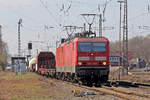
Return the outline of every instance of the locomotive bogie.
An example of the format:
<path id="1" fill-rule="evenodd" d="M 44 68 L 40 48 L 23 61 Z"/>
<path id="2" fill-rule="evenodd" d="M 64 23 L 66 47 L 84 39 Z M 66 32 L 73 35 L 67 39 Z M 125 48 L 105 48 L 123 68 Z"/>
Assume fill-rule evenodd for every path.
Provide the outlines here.
<path id="1" fill-rule="evenodd" d="M 101 68 L 95 67 L 77 67 L 77 75 L 80 79 L 78 80 L 82 81 L 83 84 L 87 84 L 90 85 L 90 83 L 99 84 L 97 83 L 106 82 L 108 80 L 109 68 L 110 67 L 99 67 Z"/>

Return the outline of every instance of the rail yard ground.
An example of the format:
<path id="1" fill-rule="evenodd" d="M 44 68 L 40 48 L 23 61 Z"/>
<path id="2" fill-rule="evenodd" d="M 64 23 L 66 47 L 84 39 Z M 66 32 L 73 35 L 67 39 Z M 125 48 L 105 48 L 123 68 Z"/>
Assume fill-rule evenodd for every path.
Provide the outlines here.
<path id="1" fill-rule="evenodd" d="M 114 93 L 116 96 L 111 95 L 107 95 L 107 93 L 102 93 L 104 92 L 98 93 L 100 92 L 93 92 L 97 95 L 87 95 L 80 97 L 76 97 L 72 91 L 75 90 L 79 90 L 85 92 L 89 91 L 92 92 L 94 91 L 90 90 L 80 87 L 69 84 L 68 84 L 65 82 L 53 79 L 48 78 L 38 75 L 34 73 L 28 73 L 23 75 L 19 74 L 17 75 L 14 73 L 10 72 L 6 72 L 0 71 L 0 100 L 127 100 L 122 98 L 117 97 L 118 94 L 114 92 Z M 130 90 L 135 92 L 142 93 L 148 95 L 150 95 L 150 91 L 149 89 L 135 88 L 127 88 L 119 87 L 116 89 L 114 89 L 115 91 L 119 89 L 121 89 L 121 91 L 125 90 L 127 93 L 127 90 L 130 91 Z M 129 79 L 133 80 L 134 78 L 138 79 L 139 77 L 140 79 L 138 80 L 144 80 L 144 82 L 149 82 L 148 75 L 150 75 L 150 73 L 145 74 L 140 77 L 139 72 L 138 74 L 134 74 L 133 77 L 129 76 L 128 79 L 127 76 L 123 78 L 127 79 L 125 80 Z M 143 100 L 149 100 L 150 98 L 140 98 Z M 140 100 L 139 98 L 135 96 L 136 100 Z M 102 89 L 100 88 L 101 90 L 99 91 L 102 91 L 106 88 Z M 132 92 L 128 92 L 130 93 L 128 94 L 132 94 Z M 109 92 L 109 94 L 113 94 L 111 93 Z M 135 76 L 134 75 L 137 75 L 137 77 Z M 105 92 L 107 91 L 106 89 Z M 134 96 L 129 96 L 132 97 Z M 128 100 L 130 100 L 129 98 Z"/>
<path id="2" fill-rule="evenodd" d="M 73 93 L 72 94 L 72 90 L 78 90 L 86 92 L 88 90 L 78 87 L 67 84 L 63 82 L 58 81 L 54 79 L 49 79 L 45 77 L 40 76 L 34 73 L 28 73 L 24 75 L 19 75 L 21 74 L 15 75 L 15 73 L 9 72 L 0 72 L 0 100 L 123 100 L 116 97 L 105 95 L 102 93 L 96 93 L 96 95 L 85 96 L 81 97 L 75 97 Z"/>
<path id="3" fill-rule="evenodd" d="M 120 80 L 128 81 L 142 83 L 146 83 L 150 84 L 150 76 L 149 78 L 150 74 L 150 70 L 149 72 L 143 71 L 145 70 L 142 70 L 138 71 L 129 71 L 129 74 L 127 75 L 122 75 L 120 76 Z M 112 79 L 117 80 L 118 78 L 118 73 L 116 71 L 120 68 L 116 67 L 111 67 L 110 70 L 110 75 L 109 79 L 114 80 Z"/>

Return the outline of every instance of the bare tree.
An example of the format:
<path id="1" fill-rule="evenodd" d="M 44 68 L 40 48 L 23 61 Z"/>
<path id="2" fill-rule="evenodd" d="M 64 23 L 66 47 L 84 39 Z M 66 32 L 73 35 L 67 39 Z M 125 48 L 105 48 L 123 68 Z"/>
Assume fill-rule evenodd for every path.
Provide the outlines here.
<path id="1" fill-rule="evenodd" d="M 8 52 L 8 48 L 7 43 L 2 42 L 1 45 L 2 43 L 0 50 L 0 65 L 3 71 L 4 69 L 5 71 L 5 68 L 7 64 Z"/>
<path id="2" fill-rule="evenodd" d="M 149 35 L 145 37 L 141 36 L 137 36 L 131 39 L 129 39 L 129 50 L 132 54 L 132 57 L 133 59 L 140 58 L 144 59 L 147 63 L 148 64 L 150 64 L 150 45 L 149 47 L 150 41 L 150 35 Z M 119 43 L 117 41 L 115 42 L 111 42 L 110 44 L 111 52 L 118 52 L 119 50 L 119 45 L 118 47 Z"/>

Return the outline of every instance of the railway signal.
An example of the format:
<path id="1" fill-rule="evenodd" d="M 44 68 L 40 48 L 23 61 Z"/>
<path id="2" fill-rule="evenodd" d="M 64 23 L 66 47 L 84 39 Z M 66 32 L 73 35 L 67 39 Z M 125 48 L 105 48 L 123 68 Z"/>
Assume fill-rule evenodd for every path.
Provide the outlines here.
<path id="1" fill-rule="evenodd" d="M 32 43 L 28 43 L 28 49 L 32 49 Z"/>

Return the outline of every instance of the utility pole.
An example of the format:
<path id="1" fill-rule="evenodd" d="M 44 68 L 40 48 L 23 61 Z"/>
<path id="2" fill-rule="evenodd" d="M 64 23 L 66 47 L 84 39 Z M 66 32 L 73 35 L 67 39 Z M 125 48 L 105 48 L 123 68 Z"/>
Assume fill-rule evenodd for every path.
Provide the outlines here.
<path id="1" fill-rule="evenodd" d="M 103 23 L 105 20 L 105 13 L 108 2 L 107 0 L 106 1 L 106 2 L 104 6 L 104 8 L 102 12 L 102 13 L 99 14 L 99 37 L 102 37 L 103 33 L 102 35 L 103 26 L 102 28 L 103 24 Z M 100 7 L 98 5 L 98 9 L 100 13 Z"/>
<path id="2" fill-rule="evenodd" d="M 102 20 L 103 22 L 102 18 L 102 14 L 100 14 L 99 17 L 99 36 L 102 37 Z"/>
<path id="3" fill-rule="evenodd" d="M 122 56 L 122 51 L 121 46 L 122 48 L 121 41 L 121 34 L 122 30 L 121 32 L 122 28 L 122 3 L 124 3 L 124 1 L 118 1 L 119 4 L 120 2 L 120 16 L 119 29 L 119 56 L 120 54 L 119 58 L 119 71 L 118 78 L 120 81 L 120 71 L 121 67 L 120 69 L 121 65 L 121 61 L 123 60 L 120 59 Z"/>
<path id="4" fill-rule="evenodd" d="M 127 0 L 124 0 L 124 13 L 123 26 L 123 66 L 126 70 L 126 74 L 128 74 L 128 5 Z"/>
<path id="5" fill-rule="evenodd" d="M 21 55 L 21 43 L 20 34 L 20 30 L 22 23 L 22 19 L 19 19 L 18 26 L 18 57 L 22 56 Z"/>

